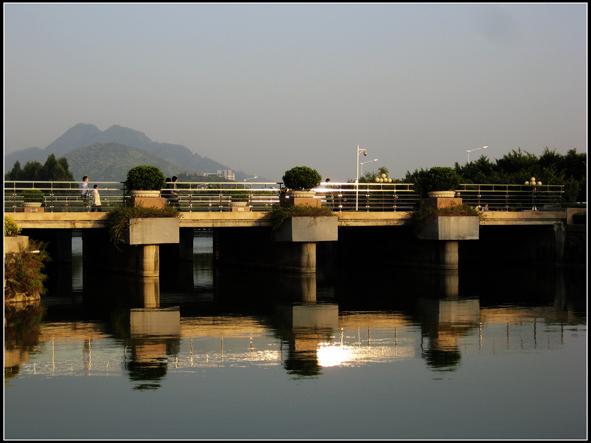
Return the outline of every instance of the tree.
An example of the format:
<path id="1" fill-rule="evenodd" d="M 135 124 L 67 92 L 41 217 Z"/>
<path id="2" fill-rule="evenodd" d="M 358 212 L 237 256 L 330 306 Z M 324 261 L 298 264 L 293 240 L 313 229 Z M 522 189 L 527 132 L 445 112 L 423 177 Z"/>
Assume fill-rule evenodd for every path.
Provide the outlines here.
<path id="1" fill-rule="evenodd" d="M 54 154 L 50 154 L 47 159 L 44 165 L 37 161 L 28 161 L 22 170 L 19 161 L 16 161 L 11 171 L 5 175 L 5 180 L 36 181 L 74 181 L 73 175 L 69 170 L 68 160 L 64 157 L 57 159 Z"/>

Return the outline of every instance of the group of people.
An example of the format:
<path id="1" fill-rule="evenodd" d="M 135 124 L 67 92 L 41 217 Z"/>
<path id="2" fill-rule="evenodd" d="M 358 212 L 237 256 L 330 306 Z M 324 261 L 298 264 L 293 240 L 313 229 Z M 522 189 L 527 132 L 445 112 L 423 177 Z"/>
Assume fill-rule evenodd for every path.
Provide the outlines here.
<path id="1" fill-rule="evenodd" d="M 101 205 L 100 195 L 98 189 L 98 184 L 94 184 L 92 192 L 92 205 L 91 212 L 102 212 Z M 81 197 L 87 204 L 89 200 L 89 194 L 88 183 L 89 179 L 88 176 L 84 176 L 82 185 L 81 190 Z"/>

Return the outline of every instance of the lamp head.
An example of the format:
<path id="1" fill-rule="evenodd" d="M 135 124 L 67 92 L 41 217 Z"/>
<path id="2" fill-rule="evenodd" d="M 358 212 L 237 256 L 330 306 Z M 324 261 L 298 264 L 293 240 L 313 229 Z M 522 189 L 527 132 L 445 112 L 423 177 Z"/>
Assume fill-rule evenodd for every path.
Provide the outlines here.
<path id="1" fill-rule="evenodd" d="M 489 147 L 487 146 L 483 146 L 482 150 L 483 149 L 487 149 Z"/>
<path id="2" fill-rule="evenodd" d="M 363 155 L 366 156 L 367 156 L 367 152 L 368 151 L 364 150 Z"/>

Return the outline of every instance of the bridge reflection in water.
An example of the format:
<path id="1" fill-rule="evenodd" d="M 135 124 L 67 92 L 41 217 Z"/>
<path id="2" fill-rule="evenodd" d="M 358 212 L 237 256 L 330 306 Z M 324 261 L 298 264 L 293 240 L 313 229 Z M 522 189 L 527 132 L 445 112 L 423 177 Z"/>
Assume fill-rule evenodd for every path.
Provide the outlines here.
<path id="1" fill-rule="evenodd" d="M 211 259 L 206 254 L 188 266 L 198 269 L 199 278 L 187 282 L 187 267 L 172 268 L 162 280 L 85 272 L 82 303 L 50 295 L 46 300 L 48 315 L 31 344 L 23 347 L 10 340 L 5 341 L 5 367 L 17 368 L 23 374 L 128 376 L 136 389 L 157 389 L 168 372 L 194 371 L 199 368 L 249 365 L 262 366 L 282 366 L 295 377 L 319 377 L 324 367 L 368 365 L 422 357 L 429 368 L 436 372 L 454 371 L 466 353 L 497 354 L 556 348 L 563 346 L 565 326 L 585 323 L 584 297 L 571 297 L 578 292 L 565 288 L 573 280 L 564 277 L 566 271 L 503 270 L 506 280 L 494 279 L 499 270 L 489 270 L 490 274 L 468 272 L 459 277 L 458 271 L 442 271 L 375 269 L 328 269 L 321 273 L 302 276 L 211 267 Z M 501 286 L 512 280 L 513 292 Z M 210 272 L 213 280 L 202 280 Z"/>

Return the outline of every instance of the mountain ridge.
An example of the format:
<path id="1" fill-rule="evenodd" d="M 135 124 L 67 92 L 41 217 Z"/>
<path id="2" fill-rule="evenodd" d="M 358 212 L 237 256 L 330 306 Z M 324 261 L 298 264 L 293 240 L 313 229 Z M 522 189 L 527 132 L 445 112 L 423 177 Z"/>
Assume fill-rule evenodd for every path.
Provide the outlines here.
<path id="1" fill-rule="evenodd" d="M 10 171 L 17 160 L 23 166 L 28 161 L 38 161 L 43 164 L 49 155 L 53 153 L 59 158 L 77 149 L 92 146 L 97 144 L 116 143 L 144 151 L 160 158 L 164 161 L 175 164 L 180 172 L 185 171 L 192 173 L 214 173 L 220 170 L 231 168 L 207 157 L 203 157 L 198 154 L 192 152 L 184 146 L 168 143 L 154 142 L 147 136 L 143 132 L 117 125 L 112 125 L 103 132 L 93 124 L 83 123 L 78 123 L 71 128 L 43 149 L 34 147 L 14 152 L 5 156 L 5 172 Z M 251 176 L 241 171 L 233 170 L 238 181 Z"/>

